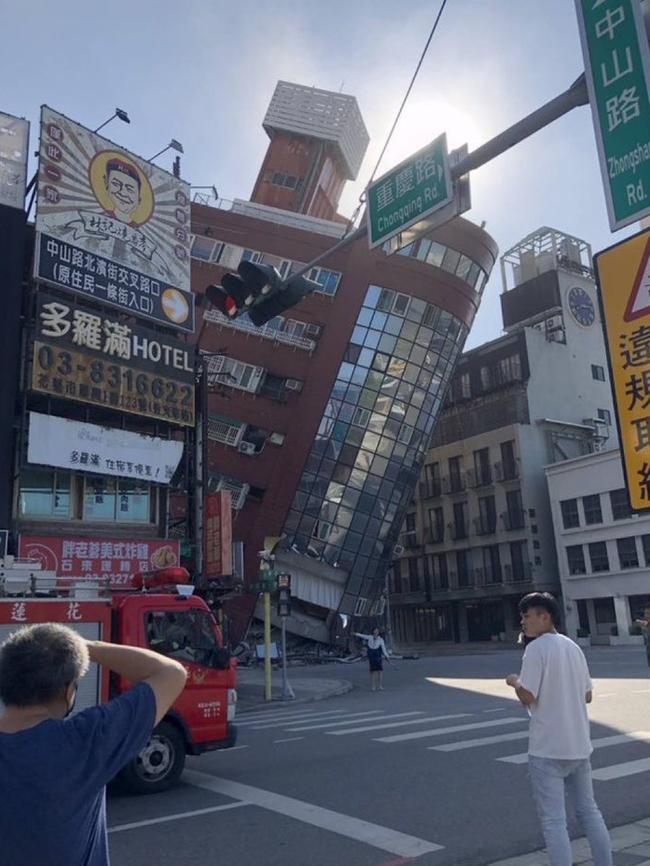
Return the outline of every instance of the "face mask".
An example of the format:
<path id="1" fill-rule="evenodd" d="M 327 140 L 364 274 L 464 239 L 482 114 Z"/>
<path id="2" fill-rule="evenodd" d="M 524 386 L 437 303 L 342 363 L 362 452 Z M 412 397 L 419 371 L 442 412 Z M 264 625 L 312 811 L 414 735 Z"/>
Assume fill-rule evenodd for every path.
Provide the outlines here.
<path id="1" fill-rule="evenodd" d="M 75 705 L 77 696 L 77 689 L 76 686 L 71 700 L 69 704 L 66 712 L 64 716 L 64 719 L 70 716 L 74 710 Z"/>

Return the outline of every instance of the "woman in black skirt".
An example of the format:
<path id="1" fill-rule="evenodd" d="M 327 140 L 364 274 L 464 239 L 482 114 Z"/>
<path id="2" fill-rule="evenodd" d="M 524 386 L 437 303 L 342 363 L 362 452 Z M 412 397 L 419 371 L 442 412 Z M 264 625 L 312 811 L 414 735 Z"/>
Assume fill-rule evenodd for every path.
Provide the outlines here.
<path id="1" fill-rule="evenodd" d="M 383 690 L 383 658 L 390 659 L 383 639 L 380 635 L 379 627 L 375 627 L 371 635 L 360 633 L 353 633 L 358 637 L 367 641 L 367 649 L 372 691 Z"/>

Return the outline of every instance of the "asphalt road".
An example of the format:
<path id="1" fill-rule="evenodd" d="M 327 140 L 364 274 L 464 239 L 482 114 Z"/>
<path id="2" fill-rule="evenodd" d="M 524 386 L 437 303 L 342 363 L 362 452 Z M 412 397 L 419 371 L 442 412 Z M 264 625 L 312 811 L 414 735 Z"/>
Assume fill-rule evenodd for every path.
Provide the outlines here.
<path id="1" fill-rule="evenodd" d="M 397 661 L 385 672 L 385 691 L 371 693 L 364 663 L 300 669 L 300 676 L 351 678 L 357 687 L 345 696 L 310 704 L 278 706 L 241 716 L 238 748 L 190 759 L 182 786 L 154 797 L 113 797 L 109 799 L 110 846 L 113 866 L 216 864 L 220 866 L 393 866 L 414 861 L 418 866 L 476 866 L 539 848 L 542 842 L 528 788 L 525 760 L 527 716 L 502 679 L 519 668 L 520 652 L 503 652 Z M 591 711 L 596 795 L 610 827 L 650 815 L 650 677 L 642 649 L 606 648 L 587 651 L 596 691 Z"/>

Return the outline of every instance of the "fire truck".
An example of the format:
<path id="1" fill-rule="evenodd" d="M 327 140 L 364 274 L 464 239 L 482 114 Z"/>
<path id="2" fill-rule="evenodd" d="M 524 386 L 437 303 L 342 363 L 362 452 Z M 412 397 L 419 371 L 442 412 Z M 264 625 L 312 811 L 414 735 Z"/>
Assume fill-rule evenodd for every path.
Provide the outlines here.
<path id="1" fill-rule="evenodd" d="M 167 789 L 177 782 L 183 770 L 186 755 L 199 755 L 207 751 L 232 747 L 236 740 L 235 714 L 236 704 L 236 662 L 224 646 L 220 629 L 207 603 L 194 593 L 187 571 L 181 568 L 167 568 L 145 574 L 134 575 L 129 588 L 116 590 L 96 578 L 58 577 L 55 572 L 42 569 L 38 562 L 6 556 L 0 563 L 0 643 L 21 625 L 32 623 L 57 622 L 70 626 L 86 639 L 106 641 L 154 650 L 180 661 L 188 672 L 187 684 L 176 702 L 155 729 L 149 742 L 136 758 L 122 770 L 116 781 L 121 788 L 136 793 L 153 793 Z M 129 688 L 129 682 L 93 664 L 79 685 L 75 711 L 106 701 Z"/>

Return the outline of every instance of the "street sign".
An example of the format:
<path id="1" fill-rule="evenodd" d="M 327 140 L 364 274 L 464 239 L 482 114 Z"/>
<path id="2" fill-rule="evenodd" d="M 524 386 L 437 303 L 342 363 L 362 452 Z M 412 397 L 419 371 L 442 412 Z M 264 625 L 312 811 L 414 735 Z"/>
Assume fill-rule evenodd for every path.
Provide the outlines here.
<path id="1" fill-rule="evenodd" d="M 586 71 L 587 82 L 611 230 L 615 230 L 639 220 L 650 211 L 650 53 L 639 0 L 618 0 L 611 2 L 588 0 L 575 0 Z"/>
<path id="2" fill-rule="evenodd" d="M 450 175 L 446 133 L 442 135 L 392 169 L 370 185 L 367 190 L 367 213 L 369 245 L 371 249 L 378 246 L 451 201 L 453 197 L 453 186 Z"/>
<path id="3" fill-rule="evenodd" d="M 626 482 L 632 508 L 637 511 L 650 509 L 650 230 L 646 230 L 596 255 L 594 259 L 600 291 L 601 311 L 605 329 L 607 351 Z"/>

